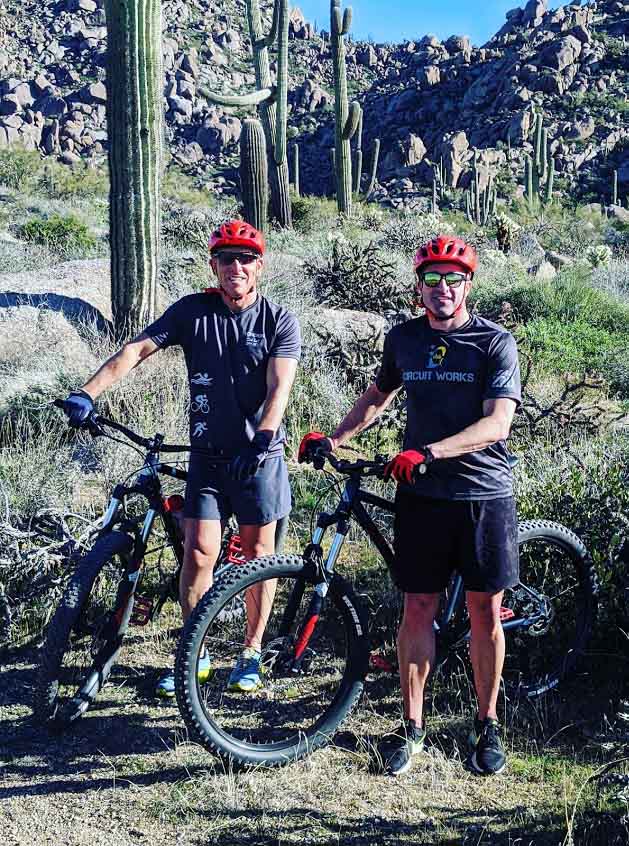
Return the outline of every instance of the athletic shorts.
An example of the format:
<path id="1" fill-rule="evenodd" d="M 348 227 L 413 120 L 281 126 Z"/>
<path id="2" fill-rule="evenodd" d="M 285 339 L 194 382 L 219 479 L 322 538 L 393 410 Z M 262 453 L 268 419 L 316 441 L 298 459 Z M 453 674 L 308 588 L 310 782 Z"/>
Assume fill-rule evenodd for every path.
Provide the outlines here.
<path id="1" fill-rule="evenodd" d="M 398 488 L 394 526 L 394 561 L 391 570 L 392 579 L 402 591 L 409 593 L 440 593 L 445 589 L 454 570 L 462 576 L 466 590 L 495 593 L 518 584 L 519 574 L 516 507 L 513 497 L 470 501 L 446 500 L 415 496 Z"/>
<path id="2" fill-rule="evenodd" d="M 270 456 L 254 476 L 243 481 L 237 481 L 230 476 L 225 465 L 212 465 L 210 459 L 192 454 L 189 466 L 185 500 L 184 516 L 191 518 L 227 521 L 234 514 L 240 525 L 265 525 L 289 514 L 291 509 L 291 493 L 286 464 L 283 455 Z"/>

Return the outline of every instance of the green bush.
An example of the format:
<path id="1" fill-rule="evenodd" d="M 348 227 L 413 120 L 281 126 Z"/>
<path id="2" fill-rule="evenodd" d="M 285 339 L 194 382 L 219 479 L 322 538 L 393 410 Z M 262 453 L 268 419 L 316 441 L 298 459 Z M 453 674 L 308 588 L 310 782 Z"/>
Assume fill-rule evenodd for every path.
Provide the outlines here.
<path id="1" fill-rule="evenodd" d="M 293 224 L 298 233 L 307 234 L 338 227 L 338 213 L 335 201 L 319 197 L 292 197 L 292 214 Z"/>
<path id="2" fill-rule="evenodd" d="M 96 238 L 82 221 L 72 214 L 64 216 L 53 214 L 48 218 L 34 217 L 18 228 L 18 236 L 24 240 L 45 246 L 56 253 L 63 256 L 69 256 L 90 254 L 94 252 L 96 245 Z"/>
<path id="3" fill-rule="evenodd" d="M 339 237 L 333 241 L 330 254 L 324 264 L 317 261 L 307 260 L 304 265 L 307 273 L 313 280 L 313 290 L 318 301 L 330 307 L 343 308 L 374 312 L 381 312 L 385 310 L 399 310 L 410 307 L 411 301 L 410 294 L 406 285 L 400 281 L 397 266 L 392 262 L 371 242 L 367 246 L 353 245 Z"/>
<path id="4" fill-rule="evenodd" d="M 518 334 L 526 343 L 535 362 L 541 367 L 551 372 L 583 373 L 604 372 L 606 362 L 616 351 L 623 338 L 604 329 L 598 328 L 582 321 L 564 323 L 552 318 L 539 318 L 528 322 L 520 330 Z"/>
<path id="5" fill-rule="evenodd" d="M 82 199 L 107 196 L 109 188 L 109 183 L 107 167 L 103 164 L 101 168 L 96 168 L 85 162 L 72 167 L 66 166 L 53 161 L 46 161 L 39 178 L 39 183 L 43 189 L 51 198 L 66 199 L 78 198 Z"/>
<path id="6" fill-rule="evenodd" d="M 41 156 L 35 151 L 30 151 L 13 147 L 0 150 L 0 183 L 9 188 L 19 191 L 26 191 L 37 175 L 42 165 Z"/>

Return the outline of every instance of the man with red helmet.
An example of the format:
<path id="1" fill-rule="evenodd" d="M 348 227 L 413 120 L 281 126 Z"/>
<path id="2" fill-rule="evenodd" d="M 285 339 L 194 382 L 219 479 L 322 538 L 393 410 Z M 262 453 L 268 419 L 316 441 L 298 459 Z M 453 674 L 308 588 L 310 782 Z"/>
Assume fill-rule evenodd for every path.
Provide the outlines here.
<path id="1" fill-rule="evenodd" d="M 374 383 L 366 390 L 330 437 L 312 431 L 301 440 L 299 459 L 308 461 L 316 447 L 331 451 L 350 440 L 386 409 L 402 386 L 407 392 L 407 424 L 402 451 L 388 463 L 385 474 L 398 482 L 394 531 L 395 561 L 391 577 L 404 593 L 404 612 L 398 635 L 398 654 L 404 709 L 404 725 L 380 745 L 386 772 L 398 775 L 410 768 L 412 756 L 423 747 L 425 732 L 422 722 L 424 689 L 435 657 L 434 623 L 441 595 L 454 568 L 463 576 L 471 625 L 470 653 L 478 701 L 471 742 L 470 767 L 480 775 L 502 772 L 507 761 L 500 738 L 496 707 L 504 656 L 504 638 L 500 618 L 503 590 L 518 583 L 517 528 L 511 469 L 505 443 L 521 394 L 517 349 L 513 337 L 501 327 L 468 311 L 467 299 L 478 262 L 474 249 L 459 238 L 442 234 L 420 248 L 415 257 L 416 289 L 427 314 L 394 327 L 386 336 L 381 367 Z"/>
<path id="2" fill-rule="evenodd" d="M 258 283 L 264 262 L 264 235 L 242 220 L 229 220 L 213 232 L 209 245 L 212 268 L 219 286 L 184 297 L 107 361 L 80 390 L 72 393 L 65 402 L 71 425 L 80 425 L 89 415 L 96 397 L 160 349 L 179 345 L 185 354 L 190 390 L 190 439 L 192 445 L 185 502 L 185 535 L 184 558 L 180 581 L 180 601 L 185 619 L 212 584 L 212 573 L 221 547 L 222 525 L 233 512 L 238 520 L 243 551 L 247 559 L 274 552 L 276 521 L 290 513 L 291 497 L 283 450 L 285 435 L 282 421 L 300 355 L 300 332 L 296 316 L 258 293 Z M 244 649 L 229 679 L 230 689 L 250 692 L 260 685 L 259 669 L 261 640 L 272 602 L 272 585 L 254 587 L 247 598 L 247 626 Z M 158 680 L 157 695 L 168 698 L 175 696 L 173 671 L 169 670 Z M 211 655 L 200 660 L 199 677 L 202 682 L 211 675 Z M 228 464 L 212 465 L 208 452 L 232 458 Z"/>

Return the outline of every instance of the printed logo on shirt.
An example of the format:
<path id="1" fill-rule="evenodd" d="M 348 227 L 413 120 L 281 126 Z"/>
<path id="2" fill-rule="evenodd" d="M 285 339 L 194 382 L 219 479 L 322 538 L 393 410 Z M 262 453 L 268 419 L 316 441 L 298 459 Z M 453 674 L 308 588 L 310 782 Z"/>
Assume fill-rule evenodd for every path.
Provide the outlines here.
<path id="1" fill-rule="evenodd" d="M 443 364 L 447 354 L 447 347 L 444 345 L 440 345 L 432 344 L 429 349 L 426 366 L 427 369 L 433 369 L 441 367 Z"/>
<path id="2" fill-rule="evenodd" d="M 164 332 L 153 336 L 154 342 L 159 346 L 163 346 L 166 342 L 168 338 L 168 332 Z"/>
<path id="3" fill-rule="evenodd" d="M 404 382 L 429 381 L 455 383 L 472 383 L 476 381 L 476 374 L 472 372 L 446 371 L 429 370 L 421 371 L 404 371 L 402 377 Z"/>
<path id="4" fill-rule="evenodd" d="M 201 437 L 206 433 L 208 428 L 207 423 L 202 421 L 195 423 L 194 428 L 192 433 L 192 437 L 196 438 Z"/>
<path id="5" fill-rule="evenodd" d="M 252 347 L 257 347 L 261 345 L 264 341 L 264 335 L 258 333 L 248 332 L 245 336 L 245 345 Z"/>
<path id="6" fill-rule="evenodd" d="M 202 394 L 197 394 L 191 404 L 191 411 L 195 413 L 201 413 L 207 415 L 210 411 L 210 407 L 208 398 Z"/>
<path id="7" fill-rule="evenodd" d="M 212 383 L 214 379 L 209 376 L 207 372 L 199 372 L 193 376 L 190 380 L 191 384 L 204 386 L 209 387 Z"/>

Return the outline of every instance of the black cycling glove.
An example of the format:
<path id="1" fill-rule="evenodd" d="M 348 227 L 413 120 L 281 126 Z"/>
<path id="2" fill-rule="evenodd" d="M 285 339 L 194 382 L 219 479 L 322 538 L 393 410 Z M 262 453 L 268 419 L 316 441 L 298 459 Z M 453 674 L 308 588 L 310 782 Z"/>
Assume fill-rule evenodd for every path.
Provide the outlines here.
<path id="1" fill-rule="evenodd" d="M 63 410 L 67 416 L 71 427 L 80 428 L 94 409 L 94 402 L 89 394 L 84 391 L 80 390 L 71 393 L 64 402 Z"/>

